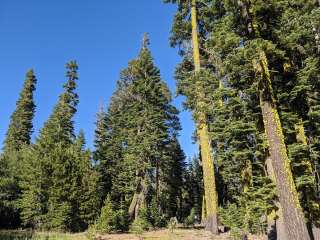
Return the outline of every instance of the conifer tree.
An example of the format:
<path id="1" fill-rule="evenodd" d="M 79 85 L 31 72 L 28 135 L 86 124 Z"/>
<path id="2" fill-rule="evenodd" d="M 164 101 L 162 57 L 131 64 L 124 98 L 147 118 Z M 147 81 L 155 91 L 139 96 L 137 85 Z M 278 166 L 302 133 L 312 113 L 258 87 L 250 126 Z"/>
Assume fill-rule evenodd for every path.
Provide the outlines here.
<path id="1" fill-rule="evenodd" d="M 197 16 L 197 1 L 194 0 L 190 1 L 177 1 L 178 9 L 173 26 L 173 35 L 171 39 L 173 44 L 182 44 L 184 41 L 192 39 L 193 54 L 193 63 L 195 75 L 192 82 L 188 84 L 189 89 L 185 93 L 189 99 L 187 101 L 191 102 L 195 120 L 197 125 L 197 131 L 201 152 L 201 157 L 203 165 L 203 171 L 206 206 L 207 219 L 206 220 L 206 229 L 217 235 L 218 233 L 218 199 L 216 187 L 215 168 L 214 166 L 213 153 L 210 143 L 209 131 L 207 121 L 208 121 L 206 111 L 206 92 L 204 82 L 201 80 L 206 73 L 201 70 L 200 55 L 199 45 L 200 46 L 199 36 L 202 37 L 206 30 L 198 21 Z M 187 19 L 189 19 L 191 13 L 191 26 Z M 185 57 L 188 53 L 181 52 Z M 167 2 L 171 2 L 176 3 L 176 1 L 164 1 Z M 184 60 L 188 61 L 189 60 L 186 56 Z M 189 36 L 184 32 L 189 32 L 190 36 Z M 183 29 L 181 32 L 181 24 Z"/>
<path id="2" fill-rule="evenodd" d="M 47 122 L 41 130 L 35 144 L 25 158 L 24 161 L 25 166 L 23 174 L 23 180 L 21 184 L 22 190 L 22 196 L 20 202 L 20 206 L 24 223 L 37 228 L 58 229 L 68 229 L 73 230 L 79 226 L 72 226 L 73 220 L 79 218 L 77 213 L 75 217 L 73 210 L 77 195 L 77 186 L 74 178 L 77 173 L 77 169 L 75 161 L 77 155 L 72 146 L 75 138 L 74 134 L 73 117 L 76 112 L 76 107 L 78 103 L 78 95 L 75 93 L 78 67 L 75 61 L 70 61 L 66 66 L 68 79 L 64 87 L 64 92 L 60 95 L 59 100 Z"/>
<path id="3" fill-rule="evenodd" d="M 257 96 L 260 102 L 260 105 L 273 166 L 275 174 L 276 183 L 280 201 L 284 216 L 288 238 L 293 239 L 309 239 L 307 231 L 292 174 L 290 166 L 282 128 L 280 121 L 272 87 L 275 76 L 270 74 L 270 69 L 281 59 L 283 59 L 283 52 L 277 48 L 272 41 L 272 32 L 276 26 L 271 24 L 278 21 L 269 22 L 270 16 L 277 17 L 281 16 L 281 8 L 274 2 L 268 6 L 263 3 L 255 3 L 250 4 L 246 1 L 240 1 L 236 7 L 230 3 L 226 4 L 226 10 L 229 11 L 233 24 L 237 24 L 237 30 L 236 32 L 245 46 L 239 49 L 239 54 L 229 55 L 233 66 L 230 65 L 230 69 L 236 70 L 234 77 L 236 79 L 241 79 L 245 78 L 255 84 L 260 95 Z M 237 64 L 241 65 L 242 69 L 237 68 Z M 236 9 L 240 6 L 241 12 Z M 244 60 L 243 64 L 240 63 Z"/>
<path id="4" fill-rule="evenodd" d="M 111 189 L 110 196 L 116 209 L 119 209 L 119 203 L 123 202 L 132 219 L 138 218 L 140 208 L 146 209 L 147 213 L 157 207 L 157 212 L 164 216 L 174 216 L 177 209 L 175 200 L 179 198 L 180 192 L 174 186 L 175 182 L 181 182 L 183 169 L 184 155 L 177 141 L 177 134 L 180 127 L 177 116 L 178 112 L 176 108 L 170 104 L 171 100 L 171 95 L 167 87 L 160 77 L 160 73 L 154 64 L 149 48 L 149 41 L 146 35 L 143 41 L 143 45 L 137 58 L 130 62 L 128 68 L 122 71 L 118 83 L 117 89 L 111 100 L 106 118 L 107 134 L 105 162 L 107 170 L 111 180 Z M 153 224 L 159 221 L 152 219 Z"/>
<path id="5" fill-rule="evenodd" d="M 317 37 L 316 37 L 319 19 L 319 12 L 318 3 L 311 1 L 305 4 L 301 1 L 297 1 L 293 4 L 287 3 L 286 8 L 281 18 L 281 28 L 276 32 L 279 40 L 279 45 L 286 53 L 288 59 L 285 63 L 283 73 L 285 80 L 276 82 L 276 90 L 280 105 L 280 116 L 284 126 L 291 164 L 293 170 L 295 182 L 300 195 L 300 199 L 307 221 L 314 229 L 319 228 L 319 199 L 317 195 L 317 177 L 319 172 L 317 151 L 314 143 L 318 141 L 318 137 L 314 134 L 317 128 L 316 124 L 317 108 L 318 102 L 317 97 L 319 90 L 317 84 L 319 76 L 317 56 L 319 52 L 317 45 Z"/>
<path id="6" fill-rule="evenodd" d="M 0 181 L 0 216 L 1 214 L 0 226 L 7 227 L 16 227 L 20 224 L 19 213 L 15 203 L 19 196 L 20 192 L 18 184 L 19 180 L 18 169 L 20 165 L 21 154 L 20 150 L 29 145 L 31 141 L 31 136 L 33 129 L 33 123 L 32 123 L 35 111 L 34 94 L 37 80 L 32 69 L 27 72 L 23 88 L 16 104 L 16 108 L 11 117 L 9 126 L 4 143 L 3 153 L 0 157 L 1 166 Z"/>
<path id="7" fill-rule="evenodd" d="M 94 145 L 95 149 L 93 153 L 93 159 L 96 165 L 96 168 L 99 173 L 99 179 L 100 177 L 99 184 L 99 196 L 102 204 L 103 200 L 110 191 L 111 187 L 111 175 L 109 169 L 111 166 L 109 161 L 108 163 L 107 141 L 108 143 L 108 122 L 107 115 L 103 106 L 102 105 L 97 114 L 96 127 L 95 132 Z"/>
<path id="8" fill-rule="evenodd" d="M 33 70 L 29 70 L 26 75 L 26 78 L 24 83 L 23 90 L 21 91 L 19 99 L 16 104 L 16 109 L 12 115 L 10 120 L 10 124 L 5 138 L 3 150 L 5 154 L 11 151 L 20 150 L 23 145 L 30 145 L 31 136 L 33 129 L 33 125 L 32 123 L 35 111 L 34 94 L 35 89 L 37 80 L 34 74 Z"/>
<path id="9" fill-rule="evenodd" d="M 80 130 L 78 135 L 74 144 L 75 150 L 77 154 L 76 161 L 76 166 L 75 187 L 74 191 L 78 193 L 77 194 L 74 199 L 73 212 L 75 217 L 77 212 L 79 219 L 75 218 L 77 222 L 73 223 L 79 225 L 79 230 L 87 229 L 89 225 L 93 223 L 97 219 L 100 208 L 100 199 L 101 195 L 99 194 L 100 188 L 100 181 L 98 169 L 93 164 L 90 150 L 84 148 L 86 143 L 83 130 Z"/>

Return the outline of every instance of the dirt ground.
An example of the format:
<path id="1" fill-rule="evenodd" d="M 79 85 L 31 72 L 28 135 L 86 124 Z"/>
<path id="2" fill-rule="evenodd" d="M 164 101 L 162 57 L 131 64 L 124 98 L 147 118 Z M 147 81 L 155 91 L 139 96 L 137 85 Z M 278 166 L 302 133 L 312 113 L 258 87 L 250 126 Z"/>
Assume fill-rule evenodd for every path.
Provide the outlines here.
<path id="1" fill-rule="evenodd" d="M 143 233 L 140 237 L 133 234 L 111 234 L 100 236 L 96 239 L 103 240 L 231 240 L 229 234 L 221 234 L 218 236 L 214 236 L 209 232 L 203 230 L 189 229 L 175 229 L 172 234 L 169 230 L 162 230 L 154 231 Z M 255 236 L 250 236 L 248 240 L 263 240 L 263 238 Z"/>

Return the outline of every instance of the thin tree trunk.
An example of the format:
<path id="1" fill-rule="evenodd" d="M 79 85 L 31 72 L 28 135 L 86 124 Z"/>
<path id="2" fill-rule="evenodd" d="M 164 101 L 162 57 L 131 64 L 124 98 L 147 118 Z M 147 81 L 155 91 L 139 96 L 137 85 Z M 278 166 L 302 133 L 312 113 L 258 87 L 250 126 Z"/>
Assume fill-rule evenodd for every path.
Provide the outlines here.
<path id="1" fill-rule="evenodd" d="M 201 148 L 201 155 L 203 167 L 204 187 L 206 206 L 207 217 L 206 221 L 206 225 L 205 229 L 212 232 L 214 234 L 218 234 L 218 225 L 217 210 L 218 208 L 216 186 L 215 180 L 214 163 L 212 155 L 211 147 L 209 139 L 208 129 L 206 115 L 203 111 L 204 101 L 204 90 L 201 86 L 201 83 L 197 83 L 197 88 L 196 90 L 198 95 L 197 104 L 198 115 L 197 124 L 197 130 L 200 144 Z M 196 0 L 192 0 L 191 12 L 192 18 L 192 34 L 193 50 L 193 54 L 195 69 L 196 74 L 200 72 L 200 61 L 199 46 L 197 26 Z"/>
<path id="2" fill-rule="evenodd" d="M 281 124 L 279 116 L 273 96 L 270 76 L 267 59 L 264 51 L 260 51 L 260 56 L 258 61 L 254 61 L 254 66 L 261 87 L 260 92 L 260 105 L 262 113 L 264 125 L 268 142 L 272 165 L 274 172 L 279 199 L 283 213 L 288 240 L 309 240 L 310 238 L 304 219 L 304 215 L 300 205 L 298 195 L 293 178 L 284 138 Z"/>

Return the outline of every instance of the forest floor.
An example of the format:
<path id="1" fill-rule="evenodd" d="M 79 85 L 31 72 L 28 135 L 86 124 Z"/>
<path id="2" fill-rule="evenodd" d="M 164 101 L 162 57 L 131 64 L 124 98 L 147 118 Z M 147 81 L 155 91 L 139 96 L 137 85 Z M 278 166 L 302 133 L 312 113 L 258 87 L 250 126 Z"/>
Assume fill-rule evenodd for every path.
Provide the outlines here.
<path id="1" fill-rule="evenodd" d="M 140 237 L 134 234 L 126 233 L 101 235 L 96 237 L 97 240 L 233 240 L 228 233 L 223 233 L 218 236 L 214 236 L 209 232 L 207 232 L 202 229 L 179 229 L 174 230 L 173 232 L 167 229 L 160 230 L 147 232 L 143 233 Z M 71 234 L 67 234 L 48 232 L 44 232 L 30 233 L 23 231 L 0 231 L 0 240 L 88 240 L 86 233 Z M 264 238 L 255 236 L 249 236 L 248 240 L 264 240 Z"/>
<path id="2" fill-rule="evenodd" d="M 229 233 L 220 234 L 219 236 L 215 236 L 210 233 L 205 231 L 202 229 L 176 229 L 172 232 L 169 230 L 160 230 L 143 233 L 140 237 L 133 234 L 111 234 L 100 236 L 96 239 L 101 240 L 231 240 Z M 263 240 L 262 237 L 253 236 L 249 236 L 248 240 Z"/>

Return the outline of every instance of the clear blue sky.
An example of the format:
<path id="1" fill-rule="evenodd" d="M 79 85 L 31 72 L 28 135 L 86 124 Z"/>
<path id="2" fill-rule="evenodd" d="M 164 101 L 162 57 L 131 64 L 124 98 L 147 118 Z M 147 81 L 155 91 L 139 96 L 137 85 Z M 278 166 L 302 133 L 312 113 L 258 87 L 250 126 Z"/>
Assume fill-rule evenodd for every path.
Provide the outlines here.
<path id="1" fill-rule="evenodd" d="M 80 97 L 80 102 L 75 120 L 77 132 L 81 127 L 85 132 L 88 146 L 92 149 L 95 115 L 101 102 L 108 104 L 109 99 L 114 90 L 121 69 L 125 68 L 129 60 L 135 57 L 139 50 L 143 33 L 148 31 L 151 41 L 151 49 L 156 65 L 160 68 L 162 77 L 167 83 L 173 93 L 175 93 L 174 68 L 180 60 L 176 50 L 169 47 L 168 40 L 175 8 L 173 5 L 163 4 L 161 0 L 45 0 L 0 0 L 0 67 L 1 71 L 0 80 L 1 84 L 0 95 L 0 142 L 3 142 L 9 122 L 9 118 L 15 108 L 15 104 L 23 84 L 25 74 L 28 69 L 33 68 L 38 79 L 37 90 L 35 94 L 35 99 L 37 107 L 34 123 L 35 131 L 33 138 L 38 134 L 39 130 L 50 114 L 55 103 L 62 90 L 62 86 L 65 81 L 65 63 L 72 59 L 78 60 L 79 68 L 78 92 Z M 197 147 L 192 144 L 191 136 L 194 128 L 190 113 L 183 111 L 180 115 L 183 129 L 181 133 L 180 141 L 187 156 L 191 156 L 197 152 Z M 181 110 L 181 97 L 174 100 L 174 104 Z"/>

